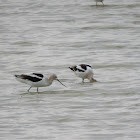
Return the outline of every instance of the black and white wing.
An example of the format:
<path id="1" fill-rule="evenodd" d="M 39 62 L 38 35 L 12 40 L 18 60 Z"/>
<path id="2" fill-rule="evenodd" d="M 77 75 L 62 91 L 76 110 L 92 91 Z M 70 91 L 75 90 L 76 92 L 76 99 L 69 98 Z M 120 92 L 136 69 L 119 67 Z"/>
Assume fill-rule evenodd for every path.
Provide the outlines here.
<path id="1" fill-rule="evenodd" d="M 90 65 L 84 64 L 79 64 L 81 65 L 77 65 L 70 67 L 69 67 L 72 71 L 77 72 L 85 72 L 87 69 L 88 68 L 92 69 Z"/>
<path id="2" fill-rule="evenodd" d="M 43 74 L 39 73 L 32 73 L 32 75 L 35 75 L 42 78 L 44 77 Z"/>
<path id="3" fill-rule="evenodd" d="M 43 78 L 33 74 L 30 75 L 22 74 L 20 75 L 15 75 L 15 77 L 20 79 L 27 80 L 33 82 L 38 82 L 42 80 L 42 79 Z"/>

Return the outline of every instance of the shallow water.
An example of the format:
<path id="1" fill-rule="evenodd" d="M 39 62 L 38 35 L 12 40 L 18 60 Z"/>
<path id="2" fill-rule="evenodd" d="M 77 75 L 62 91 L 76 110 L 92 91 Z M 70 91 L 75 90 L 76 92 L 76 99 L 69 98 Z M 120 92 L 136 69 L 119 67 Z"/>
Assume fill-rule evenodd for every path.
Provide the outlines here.
<path id="1" fill-rule="evenodd" d="M 73 0 L 69 1 L 61 0 L 57 1 L 53 0 L 30 1 L 32 0 L 15 0 L 11 2 L 10 0 L 0 0 L 0 11 L 0 78 L 0 108 L 1 112 L 0 119 L 0 139 L 5 140 L 9 139 L 13 140 L 17 139 L 34 140 L 42 139 L 57 140 L 63 139 L 72 140 L 140 140 L 140 127 L 139 123 L 140 119 L 140 66 L 140 51 L 139 47 L 140 27 L 140 4 L 139 0 L 104 0 L 105 6 L 95 6 L 95 2 L 91 0 Z M 39 94 L 36 93 L 36 88 L 32 88 L 30 93 L 26 92 L 29 86 L 22 84 L 15 80 L 14 74 L 40 72 L 48 75 L 54 72 L 58 77 L 68 88 L 64 87 L 55 81 L 50 87 L 39 88 Z M 69 66 L 82 63 L 86 63 L 91 65 L 94 69 L 94 75 L 98 82 L 92 83 L 86 82 L 82 83 L 80 78 L 76 77 L 68 68 Z"/>

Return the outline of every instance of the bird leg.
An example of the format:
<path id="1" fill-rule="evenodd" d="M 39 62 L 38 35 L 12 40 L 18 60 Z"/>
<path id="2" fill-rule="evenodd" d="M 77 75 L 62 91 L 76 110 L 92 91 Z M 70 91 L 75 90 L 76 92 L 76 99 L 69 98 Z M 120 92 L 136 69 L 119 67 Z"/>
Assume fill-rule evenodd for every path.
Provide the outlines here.
<path id="1" fill-rule="evenodd" d="M 83 84 L 84 83 L 84 79 L 82 79 Z"/>
<path id="2" fill-rule="evenodd" d="M 38 86 L 37 88 L 37 94 L 38 92 Z"/>
<path id="3" fill-rule="evenodd" d="M 28 91 L 33 87 L 31 87 L 26 91 L 30 92 Z"/>
<path id="4" fill-rule="evenodd" d="M 37 94 L 38 92 L 38 86 L 37 88 Z"/>

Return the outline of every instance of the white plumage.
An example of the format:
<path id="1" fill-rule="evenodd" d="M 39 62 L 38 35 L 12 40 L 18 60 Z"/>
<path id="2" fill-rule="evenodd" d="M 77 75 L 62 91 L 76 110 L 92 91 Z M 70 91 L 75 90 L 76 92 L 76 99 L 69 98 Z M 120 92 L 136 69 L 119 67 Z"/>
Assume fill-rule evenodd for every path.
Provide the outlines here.
<path id="1" fill-rule="evenodd" d="M 79 64 L 81 65 L 77 65 L 70 67 L 69 67 L 75 74 L 77 76 L 83 79 L 82 80 L 84 83 L 84 79 L 87 79 L 91 82 L 96 82 L 96 81 L 93 77 L 93 73 L 94 75 L 92 67 L 90 65 L 86 64 Z"/>
<path id="2" fill-rule="evenodd" d="M 29 91 L 32 87 L 37 87 L 37 91 L 38 93 L 38 88 L 41 87 L 43 87 L 50 86 L 54 80 L 56 80 L 60 82 L 64 87 L 65 85 L 61 83 L 59 79 L 56 78 L 58 77 L 54 74 L 52 74 L 48 77 L 46 77 L 42 74 L 38 73 L 33 73 L 29 75 L 23 74 L 19 75 L 15 75 L 16 79 L 20 82 L 30 85 L 30 88 L 28 89 L 28 93 Z"/>

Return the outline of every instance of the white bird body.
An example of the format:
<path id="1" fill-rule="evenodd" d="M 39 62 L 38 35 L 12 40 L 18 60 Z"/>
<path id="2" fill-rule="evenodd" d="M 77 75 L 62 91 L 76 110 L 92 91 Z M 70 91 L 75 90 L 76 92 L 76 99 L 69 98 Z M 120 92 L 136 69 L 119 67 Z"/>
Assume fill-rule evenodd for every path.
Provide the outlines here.
<path id="1" fill-rule="evenodd" d="M 43 87 L 50 86 L 54 80 L 57 80 L 58 81 L 63 85 L 57 78 L 58 77 L 54 74 L 51 74 L 49 78 L 43 75 L 44 74 L 37 73 L 33 73 L 29 75 L 23 74 L 19 75 L 15 75 L 16 79 L 20 82 L 24 83 L 31 86 L 28 90 L 29 93 L 29 90 L 33 87 L 37 87 L 37 93 L 38 91 L 38 87 Z"/>
<path id="2" fill-rule="evenodd" d="M 84 64 L 79 64 L 81 65 L 77 65 L 70 67 L 69 67 L 75 74 L 77 76 L 81 78 L 82 78 L 82 79 L 84 83 L 84 79 L 87 79 L 91 82 L 96 82 L 96 81 L 93 77 L 93 73 L 94 75 L 92 67 L 90 65 Z"/>

